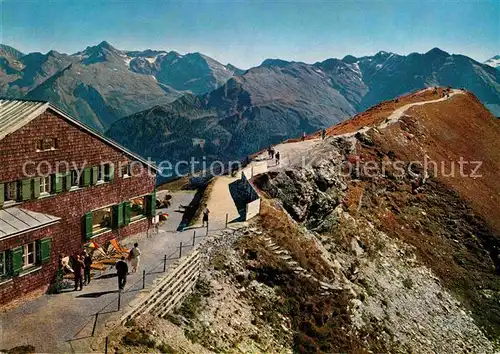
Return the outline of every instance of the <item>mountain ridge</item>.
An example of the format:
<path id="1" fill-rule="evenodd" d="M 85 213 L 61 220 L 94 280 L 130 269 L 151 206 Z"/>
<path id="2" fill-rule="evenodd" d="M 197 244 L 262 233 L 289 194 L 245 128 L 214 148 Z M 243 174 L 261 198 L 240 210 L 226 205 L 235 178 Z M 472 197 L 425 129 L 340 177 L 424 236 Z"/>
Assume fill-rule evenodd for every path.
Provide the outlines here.
<path id="1" fill-rule="evenodd" d="M 48 100 L 74 115 L 85 123 L 102 132 L 106 130 L 117 119 L 151 107 L 157 104 L 165 104 L 173 101 L 185 92 L 204 94 L 222 85 L 226 80 L 242 70 L 231 65 L 225 66 L 211 58 L 200 53 L 190 53 L 182 55 L 174 51 L 165 51 L 148 49 L 141 51 L 121 51 L 105 40 L 98 44 L 72 54 L 60 53 L 52 49 L 45 54 L 37 52 L 25 54 L 10 46 L 4 45 L 0 46 L 0 95 L 15 98 L 25 98 Z M 80 95 L 89 88 L 93 94 Z M 99 117 L 103 112 L 107 112 L 104 117 Z"/>

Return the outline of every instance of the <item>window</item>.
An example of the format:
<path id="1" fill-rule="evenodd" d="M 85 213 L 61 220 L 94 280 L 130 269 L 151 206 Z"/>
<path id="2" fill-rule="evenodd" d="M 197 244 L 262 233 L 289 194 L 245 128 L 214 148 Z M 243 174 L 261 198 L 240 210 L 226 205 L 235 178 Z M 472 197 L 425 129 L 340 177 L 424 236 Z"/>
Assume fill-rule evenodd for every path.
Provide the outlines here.
<path id="1" fill-rule="evenodd" d="M 5 184 L 5 201 L 16 201 L 18 198 L 18 183 L 16 182 L 10 182 Z"/>
<path id="2" fill-rule="evenodd" d="M 144 216 L 146 214 L 145 209 L 145 197 L 138 197 L 140 198 L 135 198 L 131 200 L 130 211 L 130 218 L 132 219 Z"/>
<path id="3" fill-rule="evenodd" d="M 111 207 L 107 207 L 98 210 L 92 211 L 92 234 L 95 234 L 107 229 L 111 228 L 112 224 L 111 225 L 112 219 L 112 212 Z"/>
<path id="4" fill-rule="evenodd" d="M 45 194 L 49 194 L 52 192 L 51 183 L 52 182 L 51 178 L 52 176 L 50 175 L 48 175 L 44 177 L 41 177 L 40 184 L 40 195 Z"/>
<path id="5" fill-rule="evenodd" d="M 36 242 L 30 242 L 32 243 L 25 244 L 23 247 L 23 269 L 25 269 L 34 266 L 36 263 Z"/>
<path id="6" fill-rule="evenodd" d="M 7 274 L 7 255 L 5 251 L 1 252 L 0 253 L 0 280 L 3 276 L 4 278 Z"/>
<path id="7" fill-rule="evenodd" d="M 99 166 L 98 167 L 98 176 L 97 181 L 100 182 L 104 182 L 105 180 L 106 170 L 106 166 L 107 165 L 103 164 Z"/>
<path id="8" fill-rule="evenodd" d="M 129 177 L 131 176 L 130 165 L 128 164 L 121 166 L 121 176 L 124 178 Z"/>
<path id="9" fill-rule="evenodd" d="M 57 138 L 49 138 L 45 139 L 41 139 L 36 141 L 36 150 L 39 151 L 44 151 L 53 150 L 59 148 L 59 142 Z"/>
<path id="10" fill-rule="evenodd" d="M 71 188 L 79 187 L 80 185 L 80 178 L 79 171 L 77 170 L 73 170 L 75 171 L 71 171 Z"/>

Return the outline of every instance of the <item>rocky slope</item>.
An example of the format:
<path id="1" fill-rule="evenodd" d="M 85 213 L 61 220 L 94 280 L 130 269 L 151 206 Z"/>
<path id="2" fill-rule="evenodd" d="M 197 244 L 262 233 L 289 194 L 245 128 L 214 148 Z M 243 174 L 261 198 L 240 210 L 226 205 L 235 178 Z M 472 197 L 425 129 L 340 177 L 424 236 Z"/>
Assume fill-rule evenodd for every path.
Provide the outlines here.
<path id="1" fill-rule="evenodd" d="M 354 108 L 338 91 L 330 86 L 325 77 L 306 64 L 292 63 L 284 67 L 274 66 L 253 68 L 243 75 L 231 79 L 218 89 L 202 96 L 185 96 L 169 105 L 156 107 L 123 119 L 113 125 L 106 134 L 110 137 L 134 150 L 158 160 L 168 159 L 174 162 L 178 160 L 189 160 L 189 157 L 205 155 L 212 160 L 240 159 L 270 143 L 276 143 L 287 137 L 300 135 L 304 131 L 310 132 L 335 123 L 355 113 Z"/>
<path id="2" fill-rule="evenodd" d="M 347 56 L 341 60 L 329 59 L 312 65 L 275 59 L 266 60 L 259 66 L 229 80 L 220 88 L 195 99 L 183 98 L 174 104 L 154 108 L 117 121 L 107 132 L 109 136 L 139 153 L 161 160 L 173 157 L 188 160 L 191 155 L 199 153 L 201 141 L 208 157 L 226 160 L 243 158 L 248 154 L 287 138 L 300 136 L 304 131 L 308 133 L 339 122 L 382 101 L 426 87 L 442 85 L 467 88 L 493 111 L 500 107 L 500 76 L 497 70 L 460 55 L 451 55 L 436 48 L 424 54 L 415 53 L 405 56 L 384 52 L 380 52 L 374 56 L 358 58 Z M 150 136 L 144 127 L 152 124 L 157 127 Z M 179 131 L 172 127 L 180 125 L 186 128 Z"/>
<path id="3" fill-rule="evenodd" d="M 410 102 L 442 98 L 443 90 L 422 91 L 399 101 L 381 104 L 349 121 L 329 129 L 329 137 L 286 166 L 256 177 L 254 181 L 263 196 L 261 215 L 228 246 L 218 247 L 193 294 L 166 319 L 146 317 L 114 332 L 111 342 L 119 351 L 143 352 L 154 346 L 175 352 L 282 353 L 382 353 L 493 353 L 500 350 L 500 212 L 497 206 L 500 201 L 500 183 L 496 177 L 500 168 L 500 122 L 470 93 L 458 92 L 445 101 L 412 107 L 395 121 L 387 121 L 388 113 Z M 478 171 L 474 161 L 483 161 Z"/>

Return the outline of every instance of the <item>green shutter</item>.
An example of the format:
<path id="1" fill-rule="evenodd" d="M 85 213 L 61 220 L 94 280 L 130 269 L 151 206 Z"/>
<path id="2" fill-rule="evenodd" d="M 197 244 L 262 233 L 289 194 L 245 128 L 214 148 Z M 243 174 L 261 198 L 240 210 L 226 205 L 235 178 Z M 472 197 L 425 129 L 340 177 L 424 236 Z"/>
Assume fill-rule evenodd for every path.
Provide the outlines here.
<path id="1" fill-rule="evenodd" d="M 71 189 L 72 183 L 71 172 L 67 172 L 64 174 L 65 184 L 65 190 L 68 191 Z"/>
<path id="2" fill-rule="evenodd" d="M 54 174 L 51 179 L 52 181 L 52 193 L 59 193 L 63 191 L 63 184 L 62 186 L 63 175 L 59 174 Z"/>
<path id="3" fill-rule="evenodd" d="M 0 207 L 2 207 L 4 203 L 5 189 L 5 187 L 3 183 L 0 183 Z"/>
<path id="4" fill-rule="evenodd" d="M 22 201 L 26 201 L 32 198 L 32 181 L 31 179 L 21 180 L 21 199 Z"/>
<path id="5" fill-rule="evenodd" d="M 92 214 L 93 213 L 89 212 L 84 215 L 84 231 L 85 239 L 88 240 L 92 238 L 93 232 L 93 227 Z"/>
<path id="6" fill-rule="evenodd" d="M 97 183 L 98 177 L 98 171 L 99 167 L 97 166 L 95 166 L 91 168 L 91 184 L 95 185 Z"/>
<path id="7" fill-rule="evenodd" d="M 124 225 L 128 225 L 130 223 L 131 211 L 131 203 L 129 202 L 123 202 L 124 220 Z"/>
<path id="8" fill-rule="evenodd" d="M 35 177 L 33 181 L 33 192 L 34 198 L 38 198 L 40 194 L 40 186 L 41 178 L 39 177 Z"/>
<path id="9" fill-rule="evenodd" d="M 123 225 L 124 218 L 123 217 L 124 212 L 123 211 L 123 204 L 117 204 L 119 205 L 114 205 L 112 208 L 112 220 L 113 228 L 116 229 L 122 227 Z"/>
<path id="10" fill-rule="evenodd" d="M 23 261 L 23 256 L 24 248 L 25 247 L 21 246 L 12 250 L 11 256 L 12 262 L 12 274 L 15 275 L 19 275 L 23 267 L 24 262 Z"/>
<path id="11" fill-rule="evenodd" d="M 52 239 L 48 238 L 46 239 L 42 239 L 40 242 L 40 259 L 41 263 L 46 263 L 50 261 L 51 257 L 51 240 Z"/>
<path id="12" fill-rule="evenodd" d="M 83 185 L 85 186 L 89 186 L 91 181 L 91 169 L 90 167 L 83 169 Z"/>
<path id="13" fill-rule="evenodd" d="M 156 192 L 154 192 L 151 194 L 146 196 L 145 201 L 146 199 L 146 211 L 145 209 L 146 215 L 151 217 L 155 215 L 156 211 Z"/>
<path id="14" fill-rule="evenodd" d="M 111 163 L 105 165 L 105 181 L 112 181 L 114 178 L 114 165 Z"/>

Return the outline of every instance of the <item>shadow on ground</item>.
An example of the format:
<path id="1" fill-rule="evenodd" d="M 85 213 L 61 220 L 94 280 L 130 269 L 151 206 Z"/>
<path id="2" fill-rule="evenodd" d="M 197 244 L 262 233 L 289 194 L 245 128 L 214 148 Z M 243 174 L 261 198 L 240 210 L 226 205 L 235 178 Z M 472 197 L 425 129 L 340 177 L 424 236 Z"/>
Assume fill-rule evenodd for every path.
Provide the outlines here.
<path id="1" fill-rule="evenodd" d="M 229 189 L 231 196 L 238 211 L 239 216 L 235 219 L 228 221 L 231 223 L 237 222 L 241 222 L 245 221 L 245 217 L 247 198 L 245 189 L 241 180 L 237 180 L 229 184 Z"/>
<path id="2" fill-rule="evenodd" d="M 107 294 L 114 293 L 118 293 L 118 290 L 114 290 L 110 291 L 106 291 L 89 293 L 88 293 L 76 296 L 78 298 L 96 298 Z"/>

